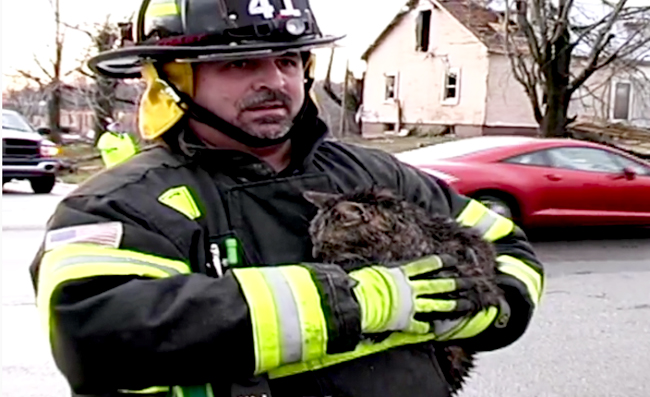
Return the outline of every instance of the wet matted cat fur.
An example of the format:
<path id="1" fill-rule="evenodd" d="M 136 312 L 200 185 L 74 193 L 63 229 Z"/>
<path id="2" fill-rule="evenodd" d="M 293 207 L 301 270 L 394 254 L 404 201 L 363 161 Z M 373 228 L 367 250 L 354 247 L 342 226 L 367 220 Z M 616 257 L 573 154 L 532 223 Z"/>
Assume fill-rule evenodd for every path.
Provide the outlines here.
<path id="1" fill-rule="evenodd" d="M 431 214 L 420 207 L 403 200 L 387 189 L 373 188 L 343 195 L 309 191 L 304 193 L 305 198 L 318 207 L 318 212 L 311 222 L 309 231 L 313 245 L 313 256 L 324 263 L 335 263 L 350 271 L 371 264 L 382 264 L 386 266 L 398 266 L 408 260 L 434 254 L 448 254 L 458 259 L 458 264 L 452 269 L 441 272 L 440 277 L 456 276 L 476 278 L 477 283 L 467 296 L 472 302 L 476 312 L 486 307 L 499 304 L 502 294 L 495 281 L 495 253 L 493 247 L 474 230 L 462 226 L 447 216 Z M 473 366 L 474 353 L 456 344 L 436 342 L 429 342 L 434 344 L 437 359 L 452 393 L 459 391 Z"/>

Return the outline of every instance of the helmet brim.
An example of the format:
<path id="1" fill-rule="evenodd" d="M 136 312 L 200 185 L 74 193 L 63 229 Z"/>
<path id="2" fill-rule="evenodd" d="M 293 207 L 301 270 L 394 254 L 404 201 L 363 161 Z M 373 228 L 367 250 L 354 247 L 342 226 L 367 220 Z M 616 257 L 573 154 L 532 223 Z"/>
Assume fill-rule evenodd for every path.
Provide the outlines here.
<path id="1" fill-rule="evenodd" d="M 205 62 L 229 60 L 234 60 L 243 58 L 266 57 L 279 53 L 289 51 L 307 51 L 333 43 L 345 36 L 326 36 L 315 38 L 310 38 L 289 42 L 265 42 L 245 43 L 230 45 L 184 46 L 138 45 L 104 52 L 95 56 L 88 61 L 89 68 L 94 72 L 110 78 L 140 78 L 140 70 L 143 63 L 156 61 L 169 62 Z"/>

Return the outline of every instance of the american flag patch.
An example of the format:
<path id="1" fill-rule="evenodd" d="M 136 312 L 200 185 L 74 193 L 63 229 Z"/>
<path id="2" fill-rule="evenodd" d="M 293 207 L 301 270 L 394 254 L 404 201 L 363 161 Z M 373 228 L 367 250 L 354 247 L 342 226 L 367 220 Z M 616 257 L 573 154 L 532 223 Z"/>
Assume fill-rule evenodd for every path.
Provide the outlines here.
<path id="1" fill-rule="evenodd" d="M 121 242 L 123 231 L 123 224 L 120 222 L 108 222 L 63 228 L 50 231 L 46 234 L 45 241 L 45 252 L 67 244 L 76 243 L 87 243 L 113 247 L 118 248 Z"/>

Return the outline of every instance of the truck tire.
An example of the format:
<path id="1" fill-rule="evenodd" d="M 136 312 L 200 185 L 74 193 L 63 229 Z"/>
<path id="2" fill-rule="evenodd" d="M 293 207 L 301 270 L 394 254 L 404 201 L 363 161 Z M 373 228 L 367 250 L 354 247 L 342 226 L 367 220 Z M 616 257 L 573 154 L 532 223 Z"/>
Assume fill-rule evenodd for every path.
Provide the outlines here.
<path id="1" fill-rule="evenodd" d="M 55 185 L 56 179 L 54 175 L 50 176 L 46 176 L 29 179 L 33 192 L 39 194 L 43 194 L 50 193 Z"/>

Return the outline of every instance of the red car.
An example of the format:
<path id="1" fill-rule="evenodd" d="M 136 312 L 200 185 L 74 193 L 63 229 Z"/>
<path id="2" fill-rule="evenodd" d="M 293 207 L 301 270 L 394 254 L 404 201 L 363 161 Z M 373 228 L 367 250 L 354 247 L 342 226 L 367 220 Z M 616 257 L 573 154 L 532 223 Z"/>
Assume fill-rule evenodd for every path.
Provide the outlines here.
<path id="1" fill-rule="evenodd" d="M 443 179 L 461 193 L 479 200 L 497 212 L 512 218 L 524 227 L 615 225 L 650 225 L 650 163 L 626 153 L 600 144 L 568 139 L 550 139 L 516 136 L 487 136 L 452 141 L 396 154 L 398 159 Z"/>

